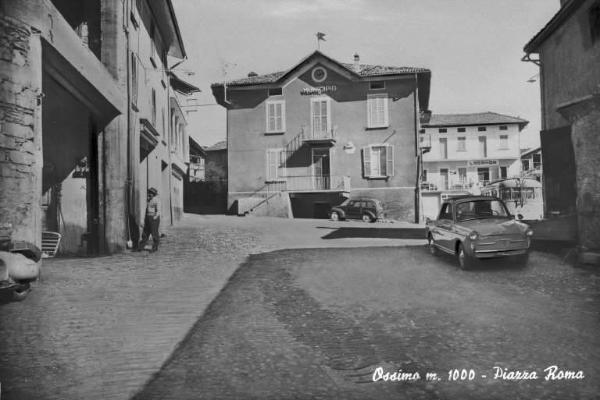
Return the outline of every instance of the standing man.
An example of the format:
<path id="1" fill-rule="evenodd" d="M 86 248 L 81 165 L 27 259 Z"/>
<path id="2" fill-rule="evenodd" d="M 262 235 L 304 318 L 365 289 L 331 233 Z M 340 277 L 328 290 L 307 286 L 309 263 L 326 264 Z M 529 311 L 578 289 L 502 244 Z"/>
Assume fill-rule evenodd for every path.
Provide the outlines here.
<path id="1" fill-rule="evenodd" d="M 142 239 L 137 250 L 143 250 L 150 235 L 152 236 L 153 241 L 152 252 L 158 250 L 159 240 L 159 233 L 160 215 L 161 205 L 157 190 L 154 188 L 150 188 L 147 193 L 147 205 L 144 226 L 142 235 Z"/>

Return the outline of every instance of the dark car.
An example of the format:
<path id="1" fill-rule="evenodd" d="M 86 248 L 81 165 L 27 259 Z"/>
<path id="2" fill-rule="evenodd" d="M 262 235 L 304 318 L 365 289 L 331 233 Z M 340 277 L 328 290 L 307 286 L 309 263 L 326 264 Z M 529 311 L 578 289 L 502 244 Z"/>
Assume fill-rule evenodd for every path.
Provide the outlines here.
<path id="1" fill-rule="evenodd" d="M 440 251 L 456 256 L 459 266 L 464 269 L 470 268 L 479 259 L 498 257 L 512 257 L 516 263 L 523 265 L 527 263 L 531 239 L 533 232 L 528 225 L 514 219 L 500 198 L 484 196 L 463 196 L 449 199 L 442 204 L 437 220 L 427 220 L 426 227 L 426 235 L 431 253 L 435 255 Z"/>
<path id="2" fill-rule="evenodd" d="M 374 222 L 378 219 L 382 219 L 384 215 L 382 205 L 380 201 L 376 199 L 366 198 L 358 198 L 354 199 L 349 199 L 337 206 L 332 207 L 330 214 L 330 218 L 334 221 L 349 219 L 361 219 L 366 222 Z"/>

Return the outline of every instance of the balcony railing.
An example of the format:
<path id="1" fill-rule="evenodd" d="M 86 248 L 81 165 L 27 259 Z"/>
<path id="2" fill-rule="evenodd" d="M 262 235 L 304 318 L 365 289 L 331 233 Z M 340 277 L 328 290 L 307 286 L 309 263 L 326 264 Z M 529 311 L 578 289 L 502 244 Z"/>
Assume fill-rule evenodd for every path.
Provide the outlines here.
<path id="1" fill-rule="evenodd" d="M 431 182 L 421 182 L 421 191 L 440 191 L 457 190 L 468 191 L 473 187 L 473 183 L 459 181 L 455 182 L 450 181 L 446 186 L 442 184 L 438 184 Z M 489 183 L 489 181 L 480 181 L 480 186 L 483 186 Z"/>
<path id="2" fill-rule="evenodd" d="M 346 192 L 350 191 L 350 177 L 346 176 L 289 176 L 277 181 L 269 182 L 268 185 L 269 190 L 276 191 L 341 191 Z"/>
<path id="3" fill-rule="evenodd" d="M 334 143 L 336 139 L 336 133 L 337 127 L 334 126 L 333 128 L 320 130 L 316 129 L 307 129 L 302 132 L 302 141 L 309 143 L 313 142 L 322 143 L 326 142 L 329 143 Z"/>
<path id="4" fill-rule="evenodd" d="M 419 137 L 419 147 L 426 152 L 427 151 L 431 149 L 431 134 L 420 134 Z"/>

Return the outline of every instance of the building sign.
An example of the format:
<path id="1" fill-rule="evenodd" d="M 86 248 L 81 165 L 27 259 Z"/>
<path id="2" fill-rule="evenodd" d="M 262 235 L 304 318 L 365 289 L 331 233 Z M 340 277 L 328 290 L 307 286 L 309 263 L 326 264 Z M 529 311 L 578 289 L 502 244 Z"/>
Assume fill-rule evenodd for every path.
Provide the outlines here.
<path id="1" fill-rule="evenodd" d="M 331 92 L 335 92 L 337 90 L 337 86 L 333 85 L 328 85 L 330 86 L 323 86 L 312 88 L 305 88 L 301 89 L 300 94 L 303 95 L 319 95 L 325 93 Z"/>
<path id="2" fill-rule="evenodd" d="M 499 164 L 498 161 L 499 160 L 469 160 L 468 162 L 468 166 L 496 166 Z"/>

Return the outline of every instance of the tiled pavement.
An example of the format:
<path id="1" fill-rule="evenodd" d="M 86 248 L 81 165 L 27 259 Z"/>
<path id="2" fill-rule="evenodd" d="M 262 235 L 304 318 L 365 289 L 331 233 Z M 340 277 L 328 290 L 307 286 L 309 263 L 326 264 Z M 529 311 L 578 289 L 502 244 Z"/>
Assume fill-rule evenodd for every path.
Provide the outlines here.
<path id="1" fill-rule="evenodd" d="M 0 305 L 0 381 L 2 385 L 2 399 L 128 399 L 159 369 L 247 255 L 280 248 L 383 246 L 411 243 L 423 243 L 421 232 L 409 224 L 392 224 L 334 223 L 326 221 L 292 221 L 280 219 L 185 215 L 178 227 L 167 229 L 158 253 L 128 253 L 106 257 L 45 260 L 43 267 L 43 279 L 24 302 Z"/>

